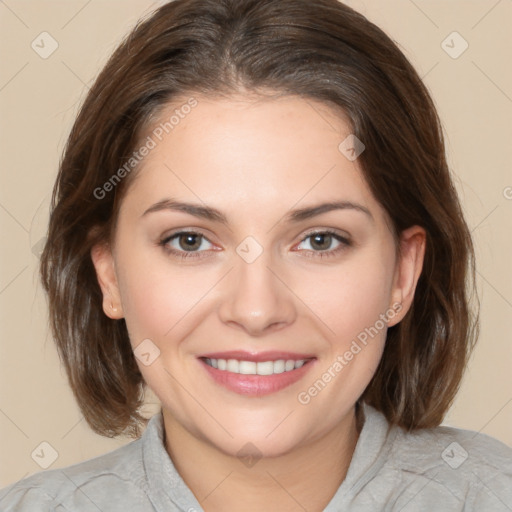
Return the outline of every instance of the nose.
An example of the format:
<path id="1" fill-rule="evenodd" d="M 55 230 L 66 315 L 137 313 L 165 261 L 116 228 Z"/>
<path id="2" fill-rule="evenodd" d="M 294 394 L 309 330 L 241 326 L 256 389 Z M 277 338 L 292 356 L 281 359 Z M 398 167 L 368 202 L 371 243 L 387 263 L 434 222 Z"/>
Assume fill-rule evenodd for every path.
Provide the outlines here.
<path id="1" fill-rule="evenodd" d="M 296 317 L 296 310 L 293 300 L 293 292 L 285 285 L 286 281 L 281 274 L 270 266 L 271 262 L 264 251 L 254 262 L 248 263 L 241 258 L 236 260 L 234 269 L 224 281 L 223 298 L 219 313 L 222 322 L 236 328 L 242 329 L 251 336 L 260 336 L 275 330 L 279 330 L 292 323 Z"/>

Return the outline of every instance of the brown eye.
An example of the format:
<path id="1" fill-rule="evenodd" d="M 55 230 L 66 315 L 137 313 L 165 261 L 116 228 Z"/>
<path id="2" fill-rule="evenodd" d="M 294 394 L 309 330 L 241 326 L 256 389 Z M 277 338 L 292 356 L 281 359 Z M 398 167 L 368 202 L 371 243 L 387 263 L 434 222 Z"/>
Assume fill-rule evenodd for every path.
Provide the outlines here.
<path id="1" fill-rule="evenodd" d="M 201 244 L 202 235 L 191 233 L 178 234 L 178 241 L 180 248 L 186 251 L 191 250 L 193 251 L 199 248 Z"/>
<path id="2" fill-rule="evenodd" d="M 172 255 L 183 259 L 188 258 L 203 257 L 208 251 L 208 245 L 204 246 L 203 243 L 211 244 L 202 233 L 190 232 L 184 232 L 182 231 L 168 236 L 161 240 L 159 245 L 163 247 L 166 252 Z"/>
<path id="3" fill-rule="evenodd" d="M 328 234 L 316 234 L 311 237 L 311 246 L 316 249 L 321 250 L 328 250 L 332 243 L 333 239 L 332 235 Z"/>
<path id="4" fill-rule="evenodd" d="M 351 244 L 350 240 L 332 231 L 319 231 L 317 232 L 309 233 L 302 241 L 298 248 L 301 249 L 305 249 L 307 253 L 312 253 L 313 256 L 318 256 L 320 257 L 334 255 L 350 246 Z M 299 247 L 309 240 L 310 248 L 306 247 Z M 336 247 L 332 248 L 333 244 Z"/>

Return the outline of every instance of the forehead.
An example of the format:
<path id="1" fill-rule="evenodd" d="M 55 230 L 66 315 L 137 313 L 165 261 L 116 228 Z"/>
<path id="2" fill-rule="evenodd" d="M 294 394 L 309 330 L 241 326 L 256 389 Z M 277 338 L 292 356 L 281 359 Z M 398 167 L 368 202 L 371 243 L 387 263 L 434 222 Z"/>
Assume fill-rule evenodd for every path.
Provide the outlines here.
<path id="1" fill-rule="evenodd" d="M 186 97 L 175 101 L 159 112 L 159 117 L 146 130 L 143 139 L 152 141 L 152 148 L 142 161 L 137 171 L 137 176 L 127 194 L 126 201 L 136 201 L 141 209 L 168 196 L 208 203 L 233 214 L 253 209 L 258 216 L 279 206 L 288 209 L 298 203 L 306 205 L 319 200 L 351 200 L 373 209 L 378 207 L 364 179 L 357 160 L 351 162 L 340 148 L 340 144 L 351 135 L 351 127 L 347 117 L 340 111 L 314 100 L 291 96 L 281 97 L 274 99 L 242 96 L 216 99 L 194 96 L 194 104 Z"/>

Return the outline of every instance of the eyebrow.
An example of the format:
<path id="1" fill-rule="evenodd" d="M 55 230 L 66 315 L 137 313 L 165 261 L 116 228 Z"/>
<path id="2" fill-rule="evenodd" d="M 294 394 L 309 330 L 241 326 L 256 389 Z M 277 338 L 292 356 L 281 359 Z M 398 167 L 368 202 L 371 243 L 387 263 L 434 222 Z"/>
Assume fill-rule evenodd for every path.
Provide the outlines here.
<path id="1" fill-rule="evenodd" d="M 220 211 L 212 207 L 205 206 L 195 203 L 183 202 L 172 199 L 163 199 L 150 207 L 140 216 L 143 217 L 150 213 L 167 210 L 183 212 L 193 216 L 226 225 L 230 224 L 227 217 Z M 332 201 L 317 205 L 293 210 L 287 213 L 284 217 L 285 222 L 292 223 L 297 223 L 334 210 L 353 210 L 366 214 L 373 222 L 374 218 L 369 209 L 357 203 L 349 201 Z"/>

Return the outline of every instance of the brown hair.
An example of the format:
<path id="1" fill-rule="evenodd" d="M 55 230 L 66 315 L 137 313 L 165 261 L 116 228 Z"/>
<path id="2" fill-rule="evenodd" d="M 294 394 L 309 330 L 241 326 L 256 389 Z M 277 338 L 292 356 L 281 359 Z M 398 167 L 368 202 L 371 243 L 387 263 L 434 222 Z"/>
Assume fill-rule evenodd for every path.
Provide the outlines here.
<path id="1" fill-rule="evenodd" d="M 137 437 L 146 420 L 140 413 L 145 386 L 135 361 L 124 320 L 110 320 L 102 310 L 102 295 L 90 255 L 92 245 L 111 239 L 122 197 L 135 172 L 120 181 L 112 192 L 98 199 L 96 192 L 128 161 L 150 122 L 169 102 L 187 95 L 229 95 L 244 90 L 262 94 L 266 91 L 318 100 L 349 115 L 352 131 L 367 147 L 358 160 L 373 194 L 391 217 L 395 237 L 406 228 L 418 224 L 427 231 L 426 253 L 412 306 L 402 321 L 388 330 L 384 353 L 376 373 L 361 398 L 382 412 L 390 422 L 411 429 L 438 426 L 453 400 L 478 333 L 478 314 L 471 314 L 469 293 L 474 291 L 474 250 L 446 161 L 442 129 L 432 100 L 420 77 L 393 41 L 365 17 L 337 0 L 175 0 L 159 8 L 147 19 L 141 20 L 115 51 L 87 95 L 69 136 L 53 193 L 48 237 L 41 259 L 41 279 L 48 294 L 51 329 L 73 391 L 86 420 L 95 432 L 111 437 L 122 433 Z"/>

